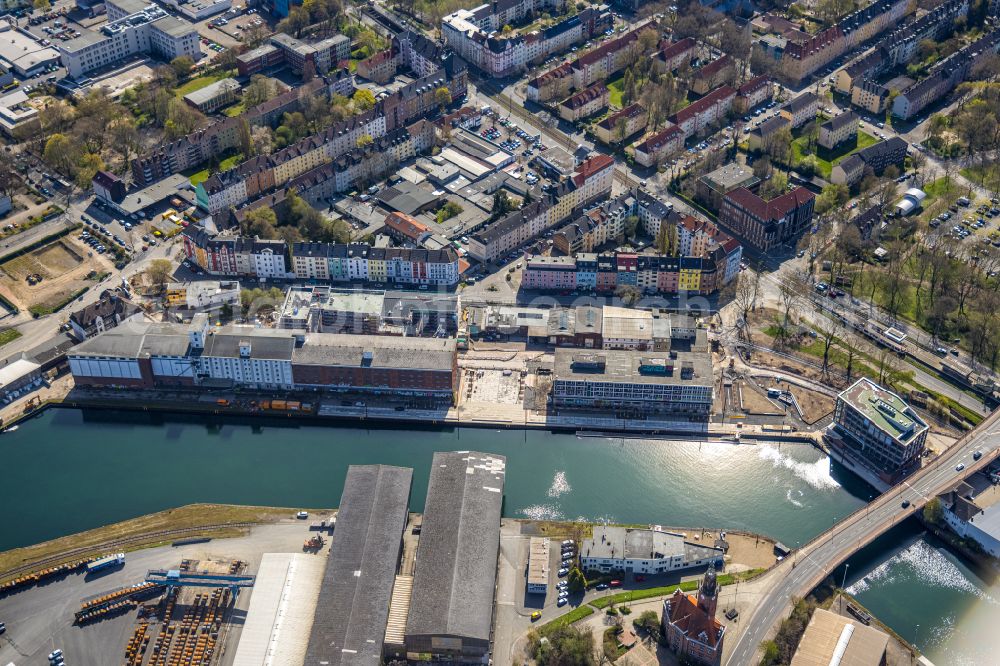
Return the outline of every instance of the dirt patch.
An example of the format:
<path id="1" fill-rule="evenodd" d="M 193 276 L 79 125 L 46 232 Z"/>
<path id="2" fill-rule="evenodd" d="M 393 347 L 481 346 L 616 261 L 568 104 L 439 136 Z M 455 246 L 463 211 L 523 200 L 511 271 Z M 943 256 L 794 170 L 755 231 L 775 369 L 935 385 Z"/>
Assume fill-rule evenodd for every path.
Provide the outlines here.
<path id="1" fill-rule="evenodd" d="M 114 266 L 110 260 L 96 253 L 73 237 L 64 237 L 36 250 L 6 262 L 0 266 L 0 292 L 23 310 L 32 308 L 53 309 L 63 304 L 68 297 L 86 287 L 95 285 L 94 281 L 85 279 L 92 271 L 99 273 L 108 271 Z M 33 283 L 29 283 L 29 275 Z"/>
<path id="2" fill-rule="evenodd" d="M 738 385 L 738 392 L 742 401 L 742 410 L 749 414 L 762 415 L 769 415 L 784 416 L 784 410 L 780 408 L 763 395 L 754 387 L 748 382 L 739 382 L 734 385 L 735 389 Z"/>
<path id="3" fill-rule="evenodd" d="M 831 373 L 826 375 L 819 369 L 800 363 L 788 358 L 782 357 L 766 352 L 754 350 L 749 361 L 755 366 L 770 368 L 825 384 L 835 389 L 846 389 L 847 383 L 843 376 L 838 373 Z M 855 381 L 860 375 L 855 375 Z"/>
<path id="4" fill-rule="evenodd" d="M 765 387 L 771 387 L 789 391 L 793 394 L 802 411 L 802 420 L 810 425 L 818 421 L 833 411 L 836 403 L 835 399 L 822 393 L 796 385 L 790 382 L 770 377 L 761 379 L 761 385 Z"/>

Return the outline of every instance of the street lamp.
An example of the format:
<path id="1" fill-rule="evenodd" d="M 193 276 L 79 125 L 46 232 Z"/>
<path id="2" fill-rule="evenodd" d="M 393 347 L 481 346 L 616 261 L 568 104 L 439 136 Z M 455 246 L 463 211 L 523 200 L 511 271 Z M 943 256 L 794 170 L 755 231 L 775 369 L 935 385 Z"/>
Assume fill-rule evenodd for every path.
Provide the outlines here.
<path id="1" fill-rule="evenodd" d="M 848 571 L 849 567 L 849 563 L 845 563 L 845 567 L 844 576 L 843 576 L 841 589 L 844 590 L 846 587 L 846 578 Z"/>

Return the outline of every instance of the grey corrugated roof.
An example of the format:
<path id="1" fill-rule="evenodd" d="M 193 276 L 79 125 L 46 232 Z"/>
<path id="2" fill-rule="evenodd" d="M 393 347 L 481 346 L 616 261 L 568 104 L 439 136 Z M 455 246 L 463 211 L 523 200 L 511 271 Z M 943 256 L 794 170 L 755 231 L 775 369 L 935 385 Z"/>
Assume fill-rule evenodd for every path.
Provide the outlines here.
<path id="1" fill-rule="evenodd" d="M 406 523 L 412 475 L 412 469 L 381 465 L 351 465 L 348 470 L 328 559 L 320 591 L 305 661 L 306 665 L 327 665 L 378 666 L 381 662 L 382 649 L 394 580 L 400 554 L 402 533 Z"/>
<path id="2" fill-rule="evenodd" d="M 339 334 L 314 333 L 308 335 L 303 346 L 295 349 L 292 355 L 293 362 L 297 365 L 314 365 L 338 367 L 363 367 L 394 369 L 425 369 L 451 372 L 457 347 L 455 340 L 450 338 L 429 338 L 382 336 L 366 336 Z M 371 352 L 371 358 L 365 363 L 364 352 Z"/>
<path id="3" fill-rule="evenodd" d="M 435 636 L 442 635 L 488 641 L 490 636 L 499 544 L 499 534 L 506 460 L 504 456 L 475 452 L 439 452 L 434 454 L 415 566 L 414 582 L 406 631 L 407 636 Z"/>

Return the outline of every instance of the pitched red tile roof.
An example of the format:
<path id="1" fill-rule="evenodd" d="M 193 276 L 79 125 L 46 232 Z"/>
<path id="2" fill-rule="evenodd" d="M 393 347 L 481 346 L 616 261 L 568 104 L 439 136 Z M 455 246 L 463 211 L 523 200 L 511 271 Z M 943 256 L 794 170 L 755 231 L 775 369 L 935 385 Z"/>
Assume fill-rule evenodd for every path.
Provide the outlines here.
<path id="1" fill-rule="evenodd" d="M 654 152 L 671 140 L 672 137 L 683 134 L 681 129 L 675 125 L 669 124 L 668 126 L 656 133 L 648 137 L 642 142 L 636 146 L 636 149 L 647 153 Z"/>
<path id="2" fill-rule="evenodd" d="M 695 102 L 677 112 L 674 116 L 672 122 L 678 126 L 687 120 L 705 111 L 726 98 L 735 95 L 735 90 L 730 86 L 721 86 Z"/>
<path id="3" fill-rule="evenodd" d="M 752 78 L 738 88 L 737 93 L 740 96 L 746 96 L 754 92 L 769 83 L 770 80 L 768 76 L 764 75 Z"/>
<path id="4" fill-rule="evenodd" d="M 696 598 L 692 595 L 687 595 L 677 590 L 671 598 L 670 623 L 678 628 L 687 636 L 692 639 L 701 640 L 699 636 L 703 631 L 708 638 L 704 642 L 712 648 L 716 648 L 722 633 L 722 624 L 714 617 L 708 616 L 702 609 L 698 607 Z"/>
<path id="5" fill-rule="evenodd" d="M 740 187 L 728 193 L 726 197 L 738 205 L 762 220 L 777 220 L 783 217 L 796 208 L 815 198 L 814 194 L 803 187 L 799 187 L 792 191 L 768 201 L 763 199 L 744 187 Z"/>

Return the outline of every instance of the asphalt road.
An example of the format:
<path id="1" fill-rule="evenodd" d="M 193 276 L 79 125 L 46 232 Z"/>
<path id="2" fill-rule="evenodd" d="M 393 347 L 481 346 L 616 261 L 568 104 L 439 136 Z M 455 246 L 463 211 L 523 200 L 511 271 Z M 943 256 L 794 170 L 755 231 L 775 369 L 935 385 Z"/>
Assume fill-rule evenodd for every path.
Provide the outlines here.
<path id="1" fill-rule="evenodd" d="M 851 555 L 900 521 L 921 509 L 928 500 L 947 490 L 960 480 L 994 460 L 1000 452 L 1000 411 L 993 413 L 976 429 L 922 469 L 815 539 L 768 574 L 776 583 L 763 597 L 745 625 L 746 629 L 739 637 L 727 661 L 728 666 L 742 666 L 756 662 L 758 649 L 771 630 L 788 613 L 793 599 L 803 597 Z M 977 449 L 985 454 L 975 463 L 972 456 Z M 955 469 L 961 463 L 967 468 L 960 472 Z M 902 506 L 904 499 L 911 503 L 905 510 Z"/>

